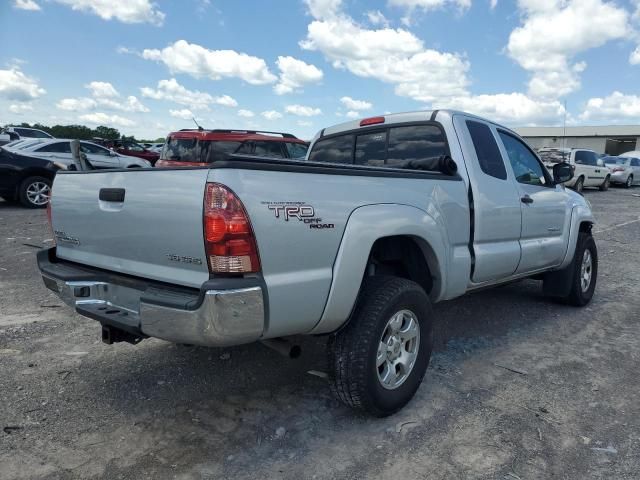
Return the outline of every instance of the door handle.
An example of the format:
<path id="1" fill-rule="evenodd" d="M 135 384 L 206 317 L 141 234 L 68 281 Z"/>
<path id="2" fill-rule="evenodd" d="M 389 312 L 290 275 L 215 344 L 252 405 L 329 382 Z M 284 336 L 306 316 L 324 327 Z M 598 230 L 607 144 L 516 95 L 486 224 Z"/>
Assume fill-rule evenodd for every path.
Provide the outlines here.
<path id="1" fill-rule="evenodd" d="M 525 196 L 521 197 L 521 202 L 526 204 L 530 204 L 534 202 L 534 200 L 528 195 L 523 195 Z"/>
<path id="2" fill-rule="evenodd" d="M 109 202 L 124 202 L 125 198 L 125 189 L 119 188 L 102 188 L 99 192 L 99 200 Z"/>

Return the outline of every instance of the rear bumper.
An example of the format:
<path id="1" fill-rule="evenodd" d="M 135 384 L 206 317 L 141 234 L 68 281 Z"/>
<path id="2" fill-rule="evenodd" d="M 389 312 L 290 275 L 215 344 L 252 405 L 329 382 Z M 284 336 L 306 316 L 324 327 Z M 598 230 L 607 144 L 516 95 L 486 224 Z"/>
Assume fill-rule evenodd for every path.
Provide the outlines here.
<path id="1" fill-rule="evenodd" d="M 173 342 L 209 346 L 228 346 L 256 341 L 261 337 L 265 326 L 264 287 L 261 279 L 218 279 L 205 282 L 200 291 L 175 287 L 95 269 L 56 259 L 54 249 L 39 251 L 38 263 L 45 285 L 80 314 L 98 321 L 102 324 L 120 329 L 141 337 L 155 337 Z"/>
<path id="2" fill-rule="evenodd" d="M 629 175 L 627 172 L 614 172 L 616 173 L 612 173 L 610 177 L 610 181 L 613 183 L 618 183 L 625 184 Z"/>

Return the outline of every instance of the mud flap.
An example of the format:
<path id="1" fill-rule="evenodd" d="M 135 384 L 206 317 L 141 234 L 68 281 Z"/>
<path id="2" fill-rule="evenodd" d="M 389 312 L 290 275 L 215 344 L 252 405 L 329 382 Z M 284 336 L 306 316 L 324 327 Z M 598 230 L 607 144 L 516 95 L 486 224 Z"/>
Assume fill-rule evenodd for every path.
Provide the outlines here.
<path id="1" fill-rule="evenodd" d="M 543 280 L 543 293 L 545 296 L 556 297 L 567 297 L 570 293 L 572 286 L 572 282 L 575 269 L 575 255 L 574 258 L 568 266 L 561 270 L 550 272 L 544 275 Z"/>

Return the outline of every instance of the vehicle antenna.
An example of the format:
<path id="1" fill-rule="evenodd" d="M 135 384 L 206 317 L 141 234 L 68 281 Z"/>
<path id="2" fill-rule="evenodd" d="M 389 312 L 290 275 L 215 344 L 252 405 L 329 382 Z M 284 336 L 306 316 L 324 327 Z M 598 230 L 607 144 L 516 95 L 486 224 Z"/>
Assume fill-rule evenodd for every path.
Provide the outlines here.
<path id="1" fill-rule="evenodd" d="M 199 131 L 202 131 L 203 129 L 204 128 L 200 125 L 198 123 L 195 118 L 196 117 L 192 117 L 192 119 L 198 128 Z"/>

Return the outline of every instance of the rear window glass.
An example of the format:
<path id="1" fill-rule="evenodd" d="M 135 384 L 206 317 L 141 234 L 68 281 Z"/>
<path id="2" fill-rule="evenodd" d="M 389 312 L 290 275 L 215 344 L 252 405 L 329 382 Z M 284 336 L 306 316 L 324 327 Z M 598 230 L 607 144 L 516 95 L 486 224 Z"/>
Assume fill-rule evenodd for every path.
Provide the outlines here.
<path id="1" fill-rule="evenodd" d="M 388 154 L 386 164 L 389 166 L 399 165 L 411 160 L 418 160 L 442 156 L 447 154 L 446 142 L 443 133 L 439 127 L 432 125 L 414 125 L 416 126 L 397 127 L 389 129 L 389 139 Z"/>
<path id="2" fill-rule="evenodd" d="M 560 163 L 569 162 L 570 158 L 570 151 L 565 152 L 560 150 L 543 150 L 538 152 L 539 156 L 543 162 L 552 163 Z"/>
<path id="3" fill-rule="evenodd" d="M 353 159 L 352 154 L 354 138 L 354 134 L 345 135 L 322 139 L 316 142 L 313 149 L 310 154 L 309 161 L 347 164 L 351 164 Z"/>
<path id="4" fill-rule="evenodd" d="M 494 136 L 490 128 L 484 123 L 473 121 L 467 121 L 466 123 L 473 143 L 481 170 L 486 174 L 499 179 L 503 180 L 507 179 L 506 169 L 501 154 Z"/>
<path id="5" fill-rule="evenodd" d="M 196 138 L 172 138 L 170 137 L 164 146 L 160 158 L 164 160 L 183 162 L 210 163 L 224 159 L 227 155 L 235 152 L 241 144 L 241 142 L 225 141 L 200 141 Z"/>
<path id="6" fill-rule="evenodd" d="M 281 147 L 281 142 L 277 141 L 255 141 L 254 155 L 259 156 L 274 158 L 284 158 L 284 153 Z"/>
<path id="7" fill-rule="evenodd" d="M 356 139 L 355 154 L 355 164 L 359 165 L 380 166 L 384 166 L 386 155 L 386 145 L 387 131 L 380 131 L 376 132 L 358 135 Z"/>
<path id="8" fill-rule="evenodd" d="M 605 157 L 604 160 L 605 164 L 610 164 L 627 165 L 629 164 L 629 160 L 628 158 L 618 157 Z"/>
<path id="9" fill-rule="evenodd" d="M 285 143 L 288 153 L 289 157 L 293 159 L 300 159 L 305 158 L 308 150 L 308 145 L 297 143 L 287 142 Z"/>
<path id="10" fill-rule="evenodd" d="M 66 141 L 67 142 L 59 142 L 50 144 L 39 148 L 35 151 L 40 152 L 65 153 L 71 153 L 70 142 Z"/>

